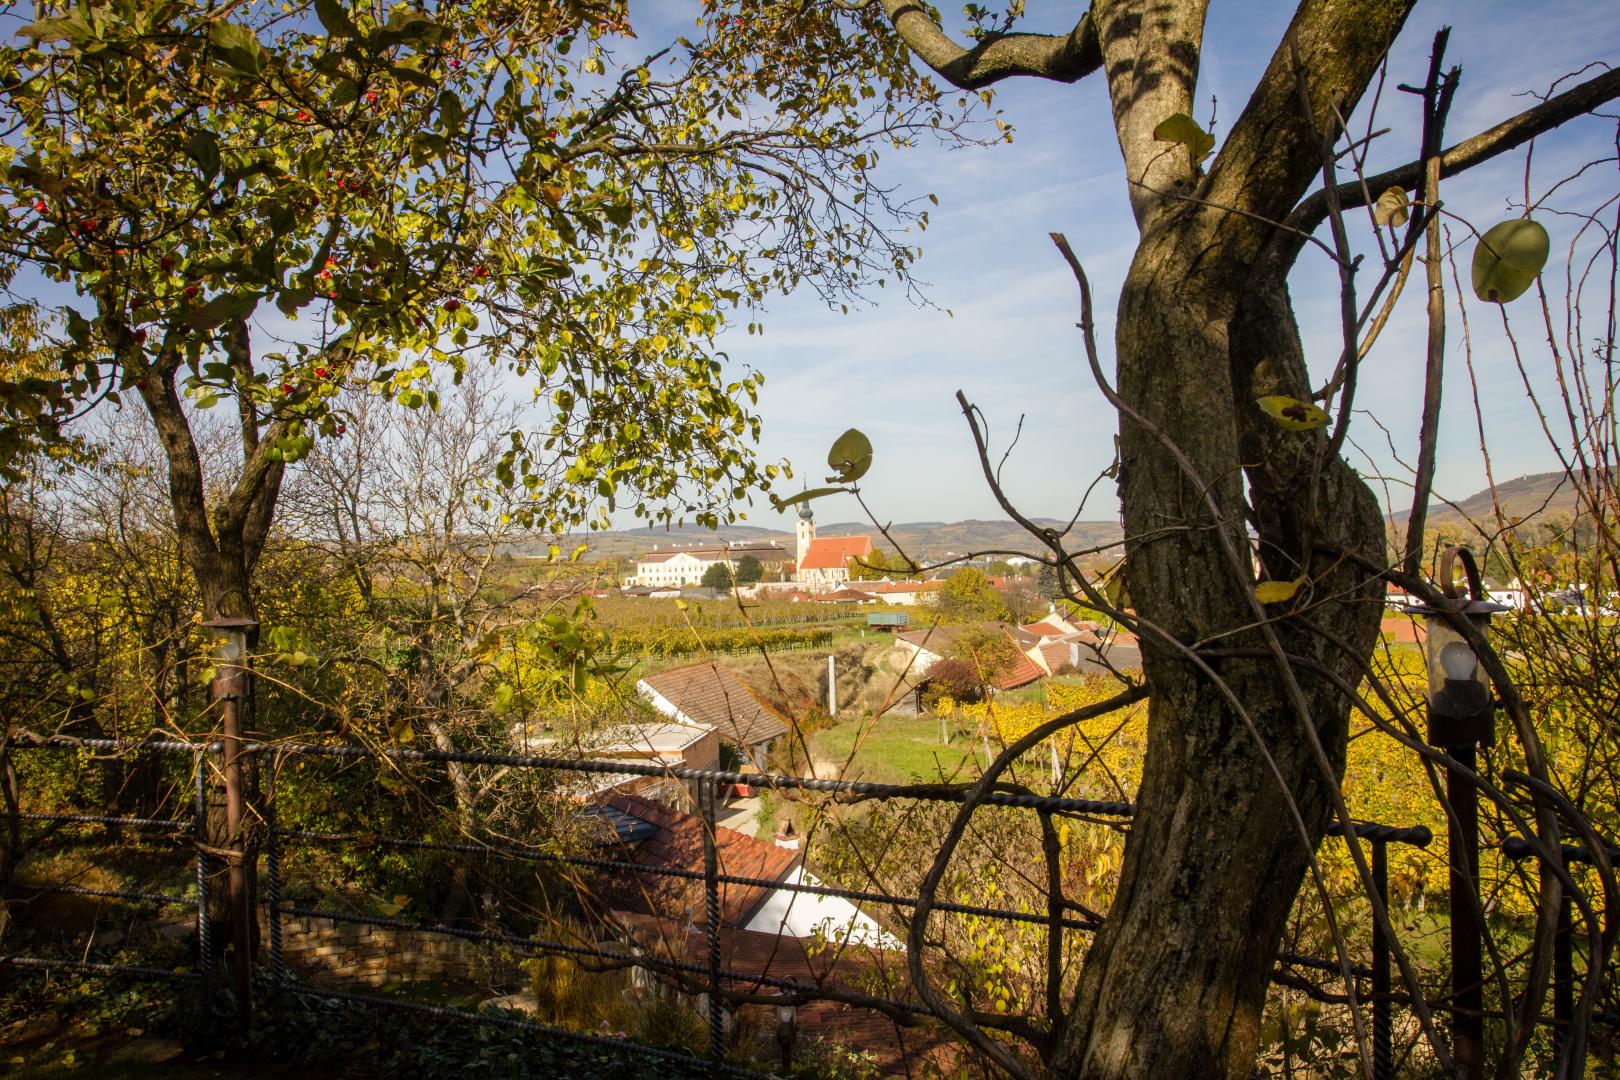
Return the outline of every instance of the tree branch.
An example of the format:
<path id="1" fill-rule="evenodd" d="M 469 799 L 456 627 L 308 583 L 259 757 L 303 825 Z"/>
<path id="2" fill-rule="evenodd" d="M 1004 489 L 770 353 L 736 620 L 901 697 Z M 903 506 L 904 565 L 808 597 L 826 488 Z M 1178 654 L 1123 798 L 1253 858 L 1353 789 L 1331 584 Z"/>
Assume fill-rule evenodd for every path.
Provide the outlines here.
<path id="1" fill-rule="evenodd" d="M 1071 84 L 1100 68 L 1102 59 L 1094 21 L 1088 9 L 1068 35 L 1051 35 L 1020 33 L 989 34 L 970 48 L 963 48 L 945 33 L 923 5 L 913 0 L 881 0 L 882 11 L 907 45 L 931 69 L 954 86 L 968 90 L 983 88 L 1010 76 L 1033 76 Z"/>
<path id="2" fill-rule="evenodd" d="M 1441 179 L 1455 175 L 1510 150 L 1620 96 L 1620 67 L 1587 81 L 1444 151 L 1440 161 Z M 1421 183 L 1424 165 L 1419 159 L 1360 181 L 1348 182 L 1337 186 L 1337 196 L 1345 209 L 1361 206 L 1393 185 L 1411 191 Z M 1319 189 L 1301 202 L 1284 221 L 1288 228 L 1310 234 L 1328 216 L 1327 193 Z"/>

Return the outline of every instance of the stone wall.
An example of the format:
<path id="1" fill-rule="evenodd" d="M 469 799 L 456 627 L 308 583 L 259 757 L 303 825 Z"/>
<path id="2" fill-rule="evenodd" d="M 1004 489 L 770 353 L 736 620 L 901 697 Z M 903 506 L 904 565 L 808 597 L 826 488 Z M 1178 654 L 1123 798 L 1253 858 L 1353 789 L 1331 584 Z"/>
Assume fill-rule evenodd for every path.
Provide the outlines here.
<path id="1" fill-rule="evenodd" d="M 283 916 L 281 921 L 282 951 L 286 968 L 317 983 L 358 983 L 370 987 L 423 982 L 472 984 L 480 987 L 520 984 L 521 975 L 512 956 L 502 954 L 498 946 L 431 933 L 314 918 Z M 266 914 L 261 911 L 261 962 L 268 964 L 269 930 Z"/>

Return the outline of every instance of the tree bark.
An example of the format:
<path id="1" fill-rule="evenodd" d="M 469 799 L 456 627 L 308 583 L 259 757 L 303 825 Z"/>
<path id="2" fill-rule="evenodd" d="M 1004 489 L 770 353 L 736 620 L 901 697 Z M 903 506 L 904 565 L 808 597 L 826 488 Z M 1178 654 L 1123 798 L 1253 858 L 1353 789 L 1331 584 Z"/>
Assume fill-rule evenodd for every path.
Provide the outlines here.
<path id="1" fill-rule="evenodd" d="M 1334 131 L 1334 107 L 1349 114 L 1411 4 L 1304 0 L 1289 31 L 1309 81 L 1312 115 L 1305 115 L 1289 41 L 1281 45 L 1208 173 L 1180 186 L 1173 174 L 1143 186 L 1166 167 L 1151 132 L 1195 76 L 1203 3 L 1185 0 L 1173 19 L 1139 5 L 1109 5 L 1100 30 L 1116 120 L 1143 237 L 1121 293 L 1116 338 L 1121 418 L 1121 486 L 1129 589 L 1143 627 L 1143 672 L 1153 691 L 1144 775 L 1116 899 L 1089 952 L 1052 1067 L 1062 1077 L 1248 1076 L 1259 1043 L 1261 1011 L 1286 918 L 1329 816 L 1344 757 L 1350 705 L 1315 665 L 1354 684 L 1376 638 L 1382 599 L 1378 583 L 1314 553 L 1324 543 L 1383 561 L 1381 512 L 1369 489 L 1328 448 L 1324 431 L 1286 432 L 1257 409 L 1255 398 L 1276 393 L 1307 400 L 1312 389 L 1285 287 L 1291 256 L 1274 253 L 1277 226 L 1320 172 L 1323 133 Z M 1309 615 L 1278 606 L 1260 611 L 1252 589 L 1257 576 L 1286 581 L 1305 576 Z M 1149 26 L 1162 38 L 1157 70 L 1145 70 L 1132 48 L 1111 41 Z"/>
<path id="2" fill-rule="evenodd" d="M 1168 217 L 1145 239 L 1122 293 L 1117 332 L 1121 395 L 1147 425 L 1122 419 L 1122 484 L 1130 593 L 1140 615 L 1178 642 L 1254 654 L 1206 661 L 1225 689 L 1168 642 L 1143 634 L 1145 672 L 1153 690 L 1144 776 L 1116 900 L 1089 953 L 1053 1069 L 1062 1077 L 1248 1076 L 1258 1044 L 1261 1012 L 1279 940 L 1310 855 L 1329 821 L 1331 789 L 1342 770 L 1349 706 L 1329 681 L 1294 666 L 1308 709 L 1300 716 L 1253 614 L 1250 529 L 1256 530 L 1268 576 L 1286 581 L 1307 573 L 1322 604 L 1310 616 L 1325 635 L 1295 621 L 1274 624 L 1281 648 L 1353 682 L 1378 633 L 1379 586 L 1302 550 L 1330 522 L 1333 543 L 1381 559 L 1384 533 L 1376 499 L 1342 461 L 1323 460 L 1317 476 L 1314 523 L 1306 519 L 1324 433 L 1283 432 L 1253 405 L 1253 398 L 1274 392 L 1308 397 L 1303 355 L 1281 277 L 1260 275 L 1248 259 L 1210 259 L 1210 235 L 1231 231 L 1231 217 L 1206 208 L 1187 208 Z M 1305 727 L 1308 717 L 1330 765 L 1324 774 Z M 1306 835 L 1286 807 L 1295 803 Z"/>

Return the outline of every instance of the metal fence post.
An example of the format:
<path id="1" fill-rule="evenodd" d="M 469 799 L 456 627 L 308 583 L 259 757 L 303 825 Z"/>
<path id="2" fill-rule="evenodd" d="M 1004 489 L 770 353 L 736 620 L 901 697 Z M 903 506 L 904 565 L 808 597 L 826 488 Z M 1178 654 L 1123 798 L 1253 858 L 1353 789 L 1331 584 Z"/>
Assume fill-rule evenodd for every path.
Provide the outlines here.
<path id="1" fill-rule="evenodd" d="M 1561 899 L 1554 939 L 1554 1060 L 1560 1055 L 1569 1036 L 1574 1012 L 1574 970 L 1572 940 L 1572 900 L 1569 890 L 1561 890 Z M 1568 867 L 1571 861 L 1566 852 L 1562 852 L 1564 867 Z"/>
<path id="2" fill-rule="evenodd" d="M 708 987 L 707 1002 L 710 1054 L 717 1062 L 724 1059 L 724 1032 L 722 1010 L 719 997 L 721 962 L 720 933 L 721 916 L 716 839 L 715 781 L 701 778 L 698 783 L 698 804 L 703 826 L 705 900 L 708 943 Z"/>
<path id="3" fill-rule="evenodd" d="M 1476 767 L 1476 745 L 1472 743 L 1445 748 L 1455 764 L 1447 766 L 1447 796 L 1453 811 L 1448 817 L 1448 846 L 1453 1015 L 1453 1056 L 1466 1080 L 1482 1080 L 1485 1068 L 1482 933 L 1478 911 L 1480 900 L 1478 889 L 1479 858 L 1478 793 L 1470 775 Z"/>
<path id="4" fill-rule="evenodd" d="M 208 837 L 206 781 L 206 751 L 200 750 L 195 754 L 195 816 L 197 891 L 197 939 L 199 972 L 205 1007 L 211 1007 L 212 945 L 209 916 L 208 859 L 206 850 Z"/>
<path id="5" fill-rule="evenodd" d="M 1390 947 L 1382 921 L 1375 919 L 1372 932 L 1373 1004 L 1373 1080 L 1393 1080 Z M 1384 910 L 1388 912 L 1387 842 L 1374 838 L 1371 842 L 1373 884 Z"/>
<path id="6" fill-rule="evenodd" d="M 280 755 L 278 750 L 271 749 L 268 756 L 264 806 L 267 829 L 266 834 L 267 910 L 270 967 L 273 1006 L 279 1010 L 280 998 L 285 976 L 284 962 L 282 951 L 280 849 L 278 834 L 277 803 L 277 778 L 279 773 Z"/>

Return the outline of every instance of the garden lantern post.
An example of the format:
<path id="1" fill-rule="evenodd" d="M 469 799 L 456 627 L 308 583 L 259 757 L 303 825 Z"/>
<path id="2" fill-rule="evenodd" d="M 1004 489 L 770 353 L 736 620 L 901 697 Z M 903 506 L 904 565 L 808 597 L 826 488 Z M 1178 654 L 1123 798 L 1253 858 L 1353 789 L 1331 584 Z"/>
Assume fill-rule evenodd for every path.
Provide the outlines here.
<path id="1" fill-rule="evenodd" d="M 1462 615 L 1485 634 L 1490 616 L 1508 608 L 1486 600 L 1475 559 L 1466 547 L 1454 546 L 1443 552 L 1440 565 L 1441 602 L 1434 606 L 1420 604 L 1403 609 L 1425 617 L 1424 655 L 1427 671 L 1427 742 L 1444 750 L 1452 762 L 1447 767 L 1449 893 L 1453 1015 L 1453 1056 L 1466 1080 L 1482 1080 L 1484 1073 L 1483 979 L 1478 868 L 1479 864 L 1478 793 L 1473 779 L 1477 748 L 1495 743 L 1495 698 L 1478 655 L 1451 620 Z M 1467 593 L 1459 593 L 1454 571 L 1460 560 L 1466 576 Z"/>

